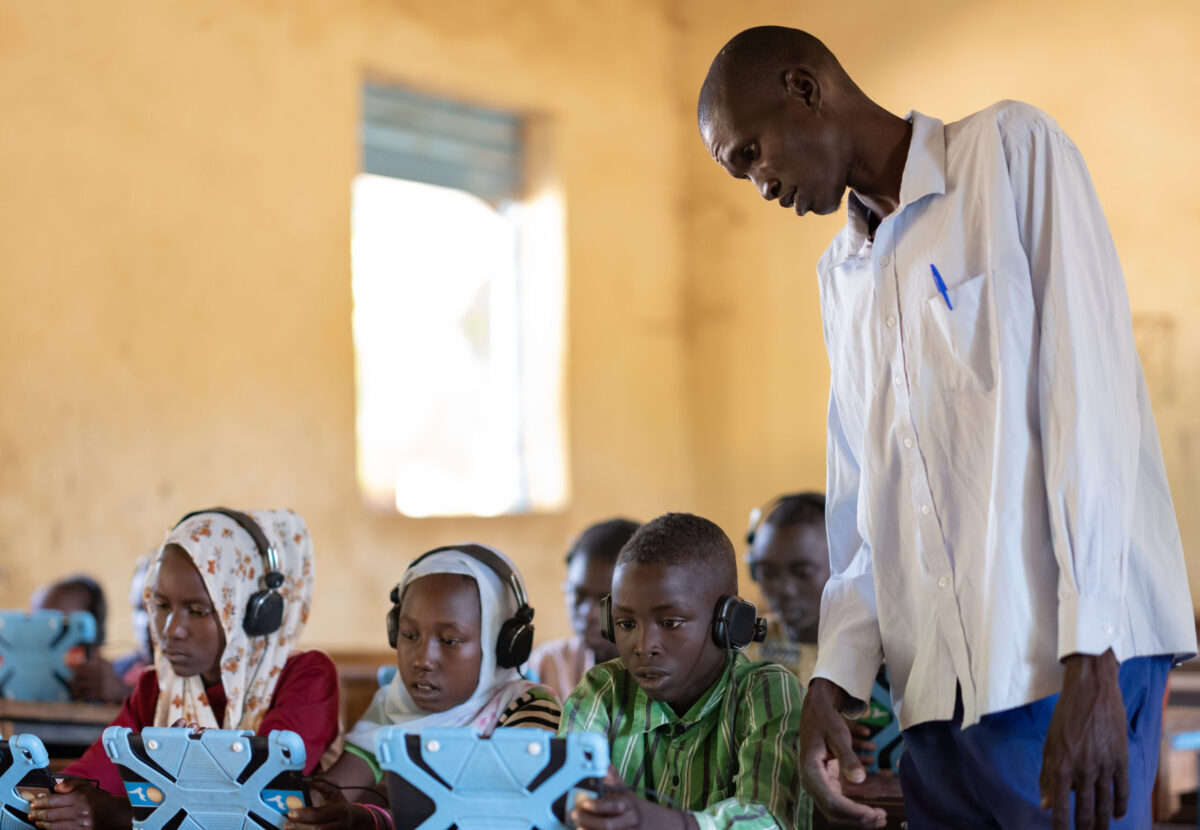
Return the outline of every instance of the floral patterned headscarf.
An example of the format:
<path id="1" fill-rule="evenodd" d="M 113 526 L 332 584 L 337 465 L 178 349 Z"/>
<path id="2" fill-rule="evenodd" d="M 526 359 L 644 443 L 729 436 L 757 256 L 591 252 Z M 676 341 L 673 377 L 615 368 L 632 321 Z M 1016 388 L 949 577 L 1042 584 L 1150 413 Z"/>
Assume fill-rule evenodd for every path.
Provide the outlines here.
<path id="1" fill-rule="evenodd" d="M 226 644 L 221 660 L 221 679 L 227 700 L 223 723 L 218 724 L 205 694 L 205 685 L 201 676 L 181 677 L 175 674 L 157 642 L 155 666 L 160 686 L 154 726 L 169 726 L 180 718 L 203 727 L 256 730 L 270 705 L 280 673 L 301 634 L 310 613 L 314 574 L 312 544 L 304 521 L 290 510 L 248 512 L 274 547 L 284 581 L 279 591 L 284 600 L 282 624 L 278 630 L 264 637 L 249 637 L 242 626 L 249 596 L 265 587 L 266 562 L 250 534 L 231 518 L 221 513 L 201 513 L 185 520 L 167 534 L 163 548 L 172 543 L 186 551 L 200 573 L 223 630 Z M 147 575 L 144 596 L 149 610 L 162 554 L 160 549 Z"/>

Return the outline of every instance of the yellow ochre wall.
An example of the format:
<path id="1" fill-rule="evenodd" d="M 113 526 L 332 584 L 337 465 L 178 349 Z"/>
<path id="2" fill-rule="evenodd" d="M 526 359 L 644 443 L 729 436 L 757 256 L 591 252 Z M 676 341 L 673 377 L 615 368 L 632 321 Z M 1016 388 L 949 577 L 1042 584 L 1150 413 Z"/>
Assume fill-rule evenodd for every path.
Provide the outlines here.
<path id="1" fill-rule="evenodd" d="M 306 642 L 335 649 L 382 648 L 386 592 L 412 554 L 471 537 L 512 553 L 531 584 L 541 636 L 565 633 L 558 590 L 566 540 L 586 522 L 620 512 L 644 519 L 672 508 L 714 517 L 738 542 L 747 509 L 783 489 L 822 486 L 827 370 L 820 333 L 813 265 L 841 218 L 805 218 L 767 209 L 745 183 L 731 180 L 707 158 L 694 127 L 695 94 L 711 56 L 739 28 L 769 22 L 806 27 L 827 41 L 866 91 L 898 114 L 914 108 L 950 121 L 1006 96 L 1031 101 L 1053 114 L 1084 150 L 1123 257 L 1186 545 L 1200 551 L 1200 519 L 1194 516 L 1200 399 L 1200 295 L 1186 256 L 1199 209 L 1186 197 L 1200 176 L 1194 137 L 1200 124 L 1200 7 L 1190 0 L 1135 5 L 1088 2 L 717 2 L 713 0 L 391 0 L 0 1 L 0 607 L 23 607 L 33 587 L 69 570 L 97 572 L 112 595 L 111 639 L 129 641 L 122 601 L 132 559 L 157 543 L 167 525 L 187 510 L 220 502 L 239 507 L 291 506 L 307 518 L 317 546 L 319 591 Z M 476 520 L 410 519 L 373 513 L 362 506 L 354 479 L 354 383 L 350 325 L 349 184 L 358 166 L 359 89 L 367 77 L 546 116 L 565 198 L 568 268 L 567 407 L 573 501 L 561 514 Z"/>

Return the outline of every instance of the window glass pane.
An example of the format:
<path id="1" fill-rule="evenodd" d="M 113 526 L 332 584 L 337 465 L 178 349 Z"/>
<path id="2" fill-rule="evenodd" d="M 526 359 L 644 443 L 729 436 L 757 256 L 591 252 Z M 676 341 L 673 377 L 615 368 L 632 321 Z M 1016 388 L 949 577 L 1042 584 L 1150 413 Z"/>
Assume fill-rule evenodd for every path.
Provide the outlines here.
<path id="1" fill-rule="evenodd" d="M 512 211 L 498 210 L 464 191 L 364 174 L 354 182 L 352 252 L 360 483 L 368 500 L 380 506 L 391 503 L 401 512 L 411 516 L 462 514 L 492 515 L 529 509 L 529 495 L 523 471 L 518 256 L 519 228 Z"/>

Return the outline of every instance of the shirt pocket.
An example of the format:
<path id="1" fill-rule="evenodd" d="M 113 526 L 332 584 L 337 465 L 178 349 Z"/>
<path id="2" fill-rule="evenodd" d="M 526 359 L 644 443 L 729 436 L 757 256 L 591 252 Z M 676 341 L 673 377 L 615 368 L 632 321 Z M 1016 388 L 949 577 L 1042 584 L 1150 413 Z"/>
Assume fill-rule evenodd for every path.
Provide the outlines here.
<path id="1" fill-rule="evenodd" d="M 945 298 L 940 292 L 928 299 L 923 310 L 923 336 L 926 361 L 943 388 L 956 391 L 989 392 L 995 387 L 997 349 L 990 275 L 985 272 L 947 289 Z"/>

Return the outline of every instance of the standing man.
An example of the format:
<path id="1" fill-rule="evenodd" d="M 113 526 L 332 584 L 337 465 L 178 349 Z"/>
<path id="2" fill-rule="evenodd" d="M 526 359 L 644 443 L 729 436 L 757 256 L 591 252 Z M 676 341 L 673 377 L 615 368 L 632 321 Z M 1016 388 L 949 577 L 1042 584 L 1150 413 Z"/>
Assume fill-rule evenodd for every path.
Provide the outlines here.
<path id="1" fill-rule="evenodd" d="M 1069 827 L 1073 808 L 1076 827 L 1148 827 L 1166 673 L 1171 663 L 1197 651 L 1191 603 L 1159 442 L 1134 344 L 1123 276 L 1105 219 L 1079 151 L 1051 118 L 1031 106 L 1005 101 L 950 125 L 915 112 L 900 119 L 864 95 L 821 41 L 799 30 L 762 26 L 736 35 L 714 59 L 699 98 L 699 127 L 710 153 L 732 176 L 750 180 L 763 198 L 797 212 L 833 213 L 848 191 L 848 220 L 817 265 L 823 321 L 832 379 L 829 409 L 827 518 L 832 575 L 823 595 L 818 659 L 801 721 L 801 773 L 820 810 L 841 826 L 879 827 L 885 816 L 842 795 L 840 779 L 862 780 L 843 714 L 859 710 L 885 657 L 907 750 L 900 772 L 910 827 Z"/>

